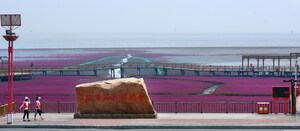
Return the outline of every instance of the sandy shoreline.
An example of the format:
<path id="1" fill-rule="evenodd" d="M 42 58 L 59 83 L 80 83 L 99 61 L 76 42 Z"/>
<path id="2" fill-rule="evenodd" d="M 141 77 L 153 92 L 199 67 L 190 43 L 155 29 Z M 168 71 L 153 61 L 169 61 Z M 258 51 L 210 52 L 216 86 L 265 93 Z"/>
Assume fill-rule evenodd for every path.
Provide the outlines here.
<path id="1" fill-rule="evenodd" d="M 57 65 L 64 66 L 76 65 L 81 64 L 87 62 L 99 60 L 99 62 L 109 63 L 111 62 L 120 61 L 120 59 L 110 59 L 105 61 L 100 59 L 107 58 L 113 58 L 120 57 L 120 58 L 128 56 L 130 53 L 130 55 L 141 59 L 139 60 L 142 61 L 145 59 L 150 60 L 147 62 L 161 62 L 168 61 L 162 57 L 179 56 L 184 56 L 186 55 L 179 54 L 157 53 L 153 53 L 149 51 L 145 50 L 137 49 L 95 49 L 65 49 L 66 50 L 64 53 L 64 49 L 42 49 L 44 50 L 21 50 L 15 55 L 14 62 L 15 66 L 29 66 L 32 64 L 35 66 L 42 66 L 46 65 L 51 66 L 59 66 Z M 38 51 L 35 53 L 29 53 L 30 51 L 34 51 L 32 52 Z M 23 51 L 25 55 L 21 55 Z"/>

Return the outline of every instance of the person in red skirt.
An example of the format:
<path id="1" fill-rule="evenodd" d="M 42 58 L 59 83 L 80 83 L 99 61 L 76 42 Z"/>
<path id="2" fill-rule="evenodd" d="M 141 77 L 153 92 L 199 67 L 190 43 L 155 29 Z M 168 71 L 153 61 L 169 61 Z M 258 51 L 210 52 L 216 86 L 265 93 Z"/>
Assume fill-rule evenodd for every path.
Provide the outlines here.
<path id="1" fill-rule="evenodd" d="M 37 113 L 39 113 L 39 115 L 42 121 L 44 118 L 42 118 L 41 113 L 42 115 L 41 105 L 40 101 L 41 97 L 37 97 L 36 100 L 35 111 L 34 120 L 36 120 Z"/>

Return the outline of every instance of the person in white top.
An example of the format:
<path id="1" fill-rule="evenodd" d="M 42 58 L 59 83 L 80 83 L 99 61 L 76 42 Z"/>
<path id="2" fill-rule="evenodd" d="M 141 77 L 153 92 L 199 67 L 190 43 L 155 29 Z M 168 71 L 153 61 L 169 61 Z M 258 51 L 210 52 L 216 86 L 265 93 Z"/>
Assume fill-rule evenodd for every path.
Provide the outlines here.
<path id="1" fill-rule="evenodd" d="M 27 114 L 27 119 L 28 123 L 30 121 L 29 118 L 29 110 L 28 112 L 29 108 L 29 104 L 31 103 L 29 98 L 26 96 L 25 96 L 24 100 L 21 106 L 20 105 L 20 110 L 22 107 L 24 111 L 23 120 L 24 122 L 25 120 L 26 122 L 25 117 Z"/>

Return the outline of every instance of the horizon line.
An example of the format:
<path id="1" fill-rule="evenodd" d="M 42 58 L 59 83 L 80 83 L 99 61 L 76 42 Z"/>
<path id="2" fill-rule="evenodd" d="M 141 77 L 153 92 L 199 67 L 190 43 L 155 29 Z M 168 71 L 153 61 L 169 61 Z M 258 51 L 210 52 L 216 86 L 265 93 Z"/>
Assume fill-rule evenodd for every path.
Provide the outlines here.
<path id="1" fill-rule="evenodd" d="M 96 47 L 98 48 L 92 47 L 84 47 L 80 48 L 76 47 L 72 48 L 64 48 L 66 47 L 59 48 L 55 47 L 51 47 L 43 48 L 45 47 L 37 48 L 16 48 L 14 49 L 21 50 L 25 50 L 42 49 L 40 50 L 47 49 L 156 49 L 161 48 L 165 49 L 168 48 L 172 49 L 179 48 L 185 49 L 194 48 L 300 48 L 300 46 L 206 46 L 200 47 L 195 46 L 197 47 Z M 2 50 L 7 50 L 7 48 L 0 48 Z"/>

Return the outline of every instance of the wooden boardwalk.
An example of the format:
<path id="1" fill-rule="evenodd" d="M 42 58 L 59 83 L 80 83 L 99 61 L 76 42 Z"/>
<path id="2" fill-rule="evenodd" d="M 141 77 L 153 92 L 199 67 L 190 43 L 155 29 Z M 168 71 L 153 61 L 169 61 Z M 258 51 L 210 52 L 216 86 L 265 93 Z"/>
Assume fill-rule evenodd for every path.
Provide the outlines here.
<path id="1" fill-rule="evenodd" d="M 24 67 L 15 67 L 14 71 L 22 74 L 31 73 L 34 75 L 45 75 L 74 76 L 101 76 L 102 73 L 110 74 L 110 77 L 115 77 L 115 72 L 120 70 L 121 77 L 125 77 L 147 75 L 165 76 L 170 75 L 179 75 L 183 76 L 187 75 L 204 76 L 259 76 L 282 77 L 289 77 L 295 75 L 295 69 L 289 67 L 259 66 L 252 67 L 232 66 L 220 66 L 187 64 L 163 63 L 131 63 L 117 63 L 97 64 L 93 64 L 81 66 L 36 66 L 32 68 Z M 299 75 L 299 73 L 296 74 Z"/>

